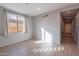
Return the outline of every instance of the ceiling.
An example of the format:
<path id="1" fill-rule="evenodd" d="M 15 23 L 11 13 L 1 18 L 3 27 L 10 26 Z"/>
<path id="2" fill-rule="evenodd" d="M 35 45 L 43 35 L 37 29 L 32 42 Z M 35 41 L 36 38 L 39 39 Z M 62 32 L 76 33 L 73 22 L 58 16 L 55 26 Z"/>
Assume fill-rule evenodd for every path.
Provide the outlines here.
<path id="1" fill-rule="evenodd" d="M 77 13 L 77 12 L 79 9 L 71 9 L 73 10 L 69 10 L 62 12 L 61 13 L 62 19 L 66 22 L 70 22 L 68 23 L 72 22 L 73 19 L 75 19 L 75 17 Z"/>
<path id="2" fill-rule="evenodd" d="M 76 4 L 74 3 L 0 3 L 0 6 L 2 6 L 6 8 L 20 13 L 32 16 L 34 16 L 42 14 L 46 12 L 52 11 L 58 9 L 71 5 Z"/>

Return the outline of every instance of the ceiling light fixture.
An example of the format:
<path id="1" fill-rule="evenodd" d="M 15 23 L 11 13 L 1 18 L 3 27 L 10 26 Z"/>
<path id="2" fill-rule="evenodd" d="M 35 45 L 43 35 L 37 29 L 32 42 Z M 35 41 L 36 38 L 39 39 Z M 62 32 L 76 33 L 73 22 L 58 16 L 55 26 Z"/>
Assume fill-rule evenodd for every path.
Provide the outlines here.
<path id="1" fill-rule="evenodd" d="M 70 13 L 70 11 L 67 11 L 67 13 Z"/>
<path id="2" fill-rule="evenodd" d="M 40 8 L 37 9 L 40 10 Z"/>

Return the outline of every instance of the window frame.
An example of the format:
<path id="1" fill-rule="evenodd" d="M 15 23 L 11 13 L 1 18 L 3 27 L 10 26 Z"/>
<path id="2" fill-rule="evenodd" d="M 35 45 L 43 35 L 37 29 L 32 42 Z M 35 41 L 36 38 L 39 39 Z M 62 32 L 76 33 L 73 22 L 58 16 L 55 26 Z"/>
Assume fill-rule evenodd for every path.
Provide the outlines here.
<path id="1" fill-rule="evenodd" d="M 26 29 L 25 24 L 25 17 L 22 15 L 20 15 L 13 13 L 8 12 L 7 15 L 7 32 L 10 33 L 12 33 L 8 31 L 9 27 L 8 29 L 8 15 L 11 15 L 9 14 L 17 16 L 16 17 L 16 22 L 17 26 L 16 24 L 17 30 L 17 32 L 11 32 L 14 33 L 21 32 L 19 31 L 18 30 L 18 26 L 19 22 L 18 24 L 18 19 L 20 16 L 23 17 L 24 21 L 23 25 L 24 25 L 22 28 L 24 27 L 24 31 L 20 31 L 24 33 L 26 32 L 25 29 Z"/>

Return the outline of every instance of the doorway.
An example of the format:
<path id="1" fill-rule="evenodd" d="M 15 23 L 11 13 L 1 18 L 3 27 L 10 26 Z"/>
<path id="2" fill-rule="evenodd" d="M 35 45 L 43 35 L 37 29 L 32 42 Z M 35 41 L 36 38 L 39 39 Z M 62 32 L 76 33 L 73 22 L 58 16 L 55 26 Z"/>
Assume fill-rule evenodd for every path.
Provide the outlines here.
<path id="1" fill-rule="evenodd" d="M 75 36 L 75 17 L 77 13 L 78 9 L 71 9 L 73 10 L 69 10 L 62 12 L 61 13 L 61 21 L 62 19 L 61 28 L 61 44 L 72 44 L 76 43 L 74 38 Z"/>

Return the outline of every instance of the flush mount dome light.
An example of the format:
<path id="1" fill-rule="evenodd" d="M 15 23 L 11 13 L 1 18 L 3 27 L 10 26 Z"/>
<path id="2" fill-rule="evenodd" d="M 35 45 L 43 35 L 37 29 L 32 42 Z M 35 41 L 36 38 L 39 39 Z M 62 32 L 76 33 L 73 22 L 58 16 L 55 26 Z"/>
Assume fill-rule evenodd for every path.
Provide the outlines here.
<path id="1" fill-rule="evenodd" d="M 70 11 L 67 11 L 67 13 L 70 13 Z"/>
<path id="2" fill-rule="evenodd" d="M 40 8 L 37 9 L 40 10 Z"/>

